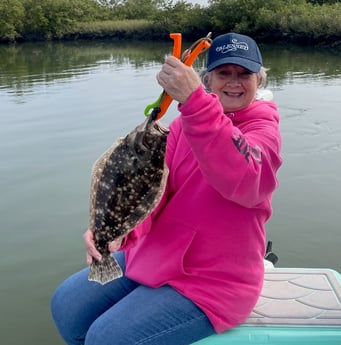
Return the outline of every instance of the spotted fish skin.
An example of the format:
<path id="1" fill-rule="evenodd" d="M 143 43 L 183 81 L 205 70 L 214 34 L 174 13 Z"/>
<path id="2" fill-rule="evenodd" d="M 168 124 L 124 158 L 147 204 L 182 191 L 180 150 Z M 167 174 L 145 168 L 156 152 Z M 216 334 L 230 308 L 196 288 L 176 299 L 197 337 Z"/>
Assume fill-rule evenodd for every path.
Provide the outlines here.
<path id="1" fill-rule="evenodd" d="M 166 142 L 169 131 L 151 118 L 148 118 L 125 137 L 120 139 L 104 152 L 95 163 L 92 170 L 90 199 L 89 228 L 94 234 L 95 246 L 102 256 L 100 262 L 94 259 L 90 267 L 88 279 L 103 284 L 122 276 L 122 270 L 108 250 L 109 243 L 114 240 L 121 239 L 146 218 L 156 207 L 160 201 L 165 189 L 168 171 L 165 161 Z"/>

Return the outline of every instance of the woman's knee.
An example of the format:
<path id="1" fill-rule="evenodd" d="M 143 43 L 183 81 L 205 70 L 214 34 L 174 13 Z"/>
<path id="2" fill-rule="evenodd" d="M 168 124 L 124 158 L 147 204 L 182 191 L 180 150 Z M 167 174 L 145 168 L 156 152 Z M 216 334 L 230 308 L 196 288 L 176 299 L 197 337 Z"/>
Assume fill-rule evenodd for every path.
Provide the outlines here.
<path id="1" fill-rule="evenodd" d="M 62 338 L 66 341 L 70 339 L 70 326 L 68 322 L 67 304 L 64 302 L 62 297 L 63 293 L 63 287 L 61 286 L 57 288 L 52 296 L 51 301 L 50 307 L 51 309 L 51 314 L 54 321 L 57 329 Z"/>
<path id="2" fill-rule="evenodd" d="M 81 317 L 83 308 L 78 304 L 83 303 L 79 297 L 79 292 L 78 288 L 75 288 L 75 283 L 77 286 L 77 280 L 81 278 L 84 273 L 79 272 L 65 280 L 62 284 L 57 287 L 52 296 L 50 305 L 52 317 L 61 336 L 69 344 L 83 344 L 83 341 L 79 340 L 86 334 L 86 329 L 82 326 Z"/>
<path id="3" fill-rule="evenodd" d="M 124 345 L 131 345 L 136 344 L 135 340 L 136 336 L 133 331 L 132 328 L 125 325 L 124 317 L 120 318 L 116 317 L 117 318 L 112 319 L 106 315 L 102 315 L 92 323 L 87 332 L 85 340 L 84 345 Z"/>

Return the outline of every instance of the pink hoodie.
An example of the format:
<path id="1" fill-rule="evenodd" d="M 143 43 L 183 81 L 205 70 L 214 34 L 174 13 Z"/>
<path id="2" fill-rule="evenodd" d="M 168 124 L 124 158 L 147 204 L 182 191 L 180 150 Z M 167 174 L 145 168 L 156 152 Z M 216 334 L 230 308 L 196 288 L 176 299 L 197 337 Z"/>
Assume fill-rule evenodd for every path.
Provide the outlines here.
<path id="1" fill-rule="evenodd" d="M 278 124 L 279 116 L 275 103 L 264 101 L 255 101 L 247 108 L 232 114 L 224 114 L 221 104 L 215 95 L 206 93 L 200 86 L 184 105 L 178 106 L 182 114 L 171 123 L 167 144 L 166 161 L 170 171 L 166 191 L 161 203 L 149 218 L 131 232 L 124 241 L 122 248 L 126 250 L 126 276 L 150 287 L 157 287 L 168 284 L 191 300 L 205 312 L 217 332 L 222 332 L 245 321 L 256 303 L 262 287 L 263 279 L 263 259 L 265 252 L 265 233 L 264 224 L 271 215 L 271 196 L 277 185 L 276 173 L 281 164 L 280 152 L 281 140 Z"/>

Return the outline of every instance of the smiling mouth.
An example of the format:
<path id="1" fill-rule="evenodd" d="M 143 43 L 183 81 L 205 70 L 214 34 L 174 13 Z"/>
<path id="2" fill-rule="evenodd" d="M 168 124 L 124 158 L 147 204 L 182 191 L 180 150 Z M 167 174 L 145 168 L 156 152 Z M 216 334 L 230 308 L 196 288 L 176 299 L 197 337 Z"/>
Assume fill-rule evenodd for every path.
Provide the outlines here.
<path id="1" fill-rule="evenodd" d="M 230 97 L 234 97 L 237 98 L 243 95 L 243 93 L 229 92 L 224 92 L 225 95 Z"/>

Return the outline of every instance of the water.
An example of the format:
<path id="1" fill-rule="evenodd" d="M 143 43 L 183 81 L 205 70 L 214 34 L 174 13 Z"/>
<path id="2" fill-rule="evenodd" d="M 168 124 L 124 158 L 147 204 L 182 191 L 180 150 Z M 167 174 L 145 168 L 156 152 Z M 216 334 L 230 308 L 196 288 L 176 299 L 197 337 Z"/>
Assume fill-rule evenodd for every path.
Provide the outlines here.
<path id="1" fill-rule="evenodd" d="M 85 264 L 85 257 L 81 236 L 87 226 L 90 173 L 93 162 L 117 137 L 125 134 L 144 118 L 143 111 L 146 105 L 154 101 L 161 91 L 154 78 L 165 55 L 170 49 L 170 43 L 154 46 L 149 43 L 135 43 L 117 44 L 98 42 L 84 43 L 68 43 L 28 44 L 13 46 L 0 46 L 0 237 L 0 271 L 1 345 L 63 345 L 55 330 L 49 314 L 49 299 L 54 289 L 61 280 Z M 341 189 L 341 85 L 340 54 L 333 51 L 283 46 L 261 46 L 266 67 L 270 67 L 268 87 L 272 90 L 280 109 L 284 164 L 279 173 L 280 187 L 273 198 L 274 215 L 267 227 L 269 237 L 274 243 L 274 248 L 280 258 L 279 266 L 302 267 L 327 267 L 341 271 L 340 193 Z M 163 122 L 168 123 L 176 114 L 176 108 L 173 104 Z M 196 63 L 197 69 L 204 64 L 204 58 Z"/>

